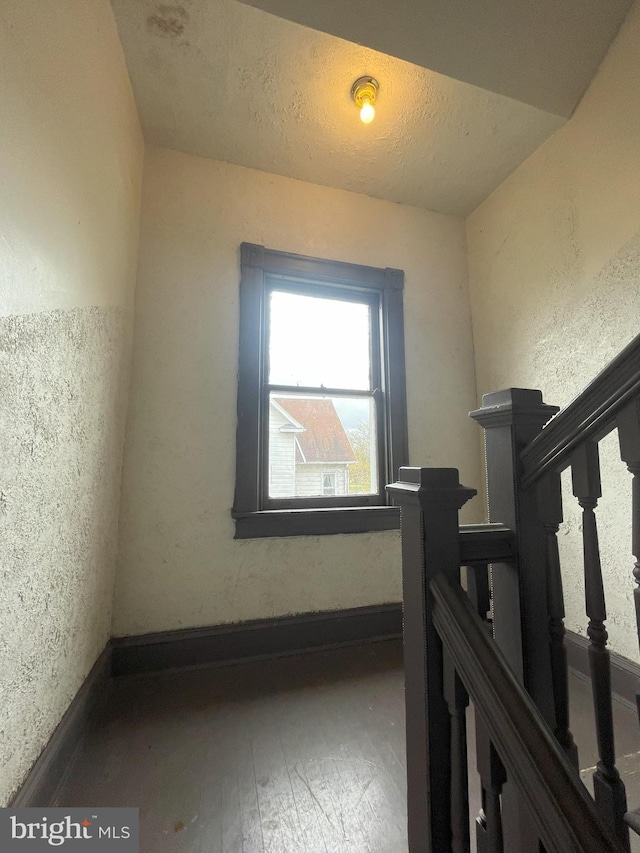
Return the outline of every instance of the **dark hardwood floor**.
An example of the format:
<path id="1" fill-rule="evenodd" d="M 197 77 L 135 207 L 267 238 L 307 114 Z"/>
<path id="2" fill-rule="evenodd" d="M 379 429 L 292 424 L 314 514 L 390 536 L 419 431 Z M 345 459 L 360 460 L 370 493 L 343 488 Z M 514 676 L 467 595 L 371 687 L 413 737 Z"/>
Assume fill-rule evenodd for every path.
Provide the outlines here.
<path id="1" fill-rule="evenodd" d="M 115 680 L 104 718 L 83 747 L 59 799 L 61 805 L 131 805 L 140 807 L 142 852 L 181 851 L 195 853 L 245 853 L 371 851 L 394 853 L 406 850 L 403 678 L 401 645 L 395 641 L 234 665 Z"/>
<path id="2" fill-rule="evenodd" d="M 398 640 L 226 666 L 114 679 L 109 701 L 94 729 L 80 749 L 56 802 L 65 806 L 139 806 L 143 853 L 406 853 L 405 803 L 406 799 L 402 649 Z M 628 786 L 630 807 L 640 806 L 640 764 L 636 715 L 630 707 L 615 703 L 620 767 Z M 572 677 L 573 731 L 580 748 L 581 767 L 588 768 L 596 759 L 588 682 Z M 477 814 L 477 795 L 474 789 L 470 812 Z"/>

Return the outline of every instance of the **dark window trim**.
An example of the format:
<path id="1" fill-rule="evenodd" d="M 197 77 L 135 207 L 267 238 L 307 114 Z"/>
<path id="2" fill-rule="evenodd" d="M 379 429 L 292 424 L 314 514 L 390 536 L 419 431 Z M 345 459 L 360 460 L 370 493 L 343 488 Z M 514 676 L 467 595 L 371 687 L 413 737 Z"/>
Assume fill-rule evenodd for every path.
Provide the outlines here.
<path id="1" fill-rule="evenodd" d="M 334 261 L 330 261 L 267 249 L 259 245 L 242 243 L 241 250 L 240 318 L 238 387 L 238 418 L 236 440 L 236 491 L 232 514 L 236 521 L 236 538 L 353 533 L 399 528 L 399 510 L 386 505 L 318 508 L 263 509 L 261 505 L 261 464 L 264 436 L 261 427 L 265 397 L 262 382 L 264 371 L 267 276 L 287 276 L 301 282 L 317 283 L 364 292 L 379 291 L 381 307 L 382 391 L 385 396 L 384 412 L 386 440 L 386 460 L 379 478 L 390 481 L 396 477 L 400 466 L 408 464 L 408 453 L 402 292 L 404 285 L 404 274 L 401 270 L 376 268 Z"/>
<path id="2" fill-rule="evenodd" d="M 249 539 L 267 537 L 282 537 L 308 535 L 350 534 L 400 529 L 400 511 L 398 507 L 382 506 L 374 507 L 355 507 L 332 509 L 323 509 L 268 510 L 252 513 L 241 513 L 234 511 L 236 530 L 235 539 Z"/>

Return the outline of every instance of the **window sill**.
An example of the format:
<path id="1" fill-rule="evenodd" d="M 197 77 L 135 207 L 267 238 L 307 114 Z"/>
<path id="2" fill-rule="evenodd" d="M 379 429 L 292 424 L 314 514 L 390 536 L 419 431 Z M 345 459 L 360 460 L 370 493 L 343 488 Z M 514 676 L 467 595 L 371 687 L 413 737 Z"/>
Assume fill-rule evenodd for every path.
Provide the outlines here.
<path id="1" fill-rule="evenodd" d="M 307 536 L 361 533 L 375 531 L 394 530 L 400 528 L 400 511 L 398 507 L 381 506 L 373 507 L 328 508 L 272 510 L 249 513 L 232 512 L 236 524 L 235 539 L 244 539 L 274 537 Z"/>

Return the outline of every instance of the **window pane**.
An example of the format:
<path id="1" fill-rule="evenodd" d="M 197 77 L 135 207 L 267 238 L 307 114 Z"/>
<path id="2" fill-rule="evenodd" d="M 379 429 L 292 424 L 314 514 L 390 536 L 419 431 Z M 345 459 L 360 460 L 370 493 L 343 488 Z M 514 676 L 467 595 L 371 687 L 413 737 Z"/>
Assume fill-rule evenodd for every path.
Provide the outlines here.
<path id="1" fill-rule="evenodd" d="M 364 495 L 377 493 L 378 487 L 375 423 L 375 403 L 373 398 L 329 397 L 302 395 L 285 395 L 274 393 L 270 395 L 269 428 L 269 498 L 278 498 Z"/>
<path id="2" fill-rule="evenodd" d="M 270 384 L 311 386 L 360 390 L 370 390 L 370 309 L 367 304 L 295 294 L 281 291 L 272 291 L 270 299 L 269 361 L 269 380 Z"/>

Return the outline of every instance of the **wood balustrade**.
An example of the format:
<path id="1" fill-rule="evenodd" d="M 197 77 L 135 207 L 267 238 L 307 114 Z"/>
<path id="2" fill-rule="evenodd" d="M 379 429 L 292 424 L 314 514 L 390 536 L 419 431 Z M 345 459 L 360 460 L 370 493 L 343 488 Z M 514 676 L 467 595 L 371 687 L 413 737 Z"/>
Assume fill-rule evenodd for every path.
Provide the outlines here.
<path id="1" fill-rule="evenodd" d="M 539 481 L 537 491 L 539 509 L 546 539 L 546 564 L 547 602 L 549 626 L 549 649 L 556 724 L 554 734 L 574 767 L 578 770 L 578 752 L 570 729 L 569 716 L 569 700 L 567 658 L 564 642 L 565 636 L 564 620 L 565 612 L 561 570 L 557 538 L 559 527 L 563 519 L 560 475 L 552 471 Z"/>
<path id="2" fill-rule="evenodd" d="M 587 791 L 576 778 L 575 770 L 560 747 L 528 694 L 513 674 L 500 650 L 486 632 L 472 606 L 460 588 L 443 574 L 438 574 L 430 583 L 430 592 L 434 599 L 433 617 L 436 630 L 462 684 L 472 699 L 483 729 L 479 752 L 483 762 L 482 778 L 487 826 L 478 843 L 479 853 L 502 853 L 500 789 L 510 779 L 529 809 L 538 837 L 536 847 L 551 853 L 619 853 L 620 848 L 599 816 Z"/>
<path id="3" fill-rule="evenodd" d="M 474 827 L 478 853 L 536 850 L 590 853 L 618 850 L 568 759 L 494 643 L 486 616 L 490 611 L 489 558 L 487 541 L 491 541 L 497 559 L 516 559 L 513 532 L 501 525 L 458 526 L 458 510 L 474 492 L 460 485 L 455 470 L 411 469 L 400 469 L 401 480 L 388 488 L 401 507 L 403 556 L 409 850 L 413 853 L 469 853 L 471 846 L 468 799 L 466 709 L 471 695 L 476 713 L 476 757 L 482 792 L 482 809 Z M 527 815 L 509 835 L 506 808 L 515 807 Z M 460 570 L 463 549 L 467 572 L 467 594 L 462 593 Z M 557 793 L 565 786 L 571 787 L 569 813 Z M 449 590 L 457 590 L 465 606 L 450 599 Z M 554 779 L 550 794 L 544 793 L 548 773 Z"/>
<path id="4" fill-rule="evenodd" d="M 639 645 L 640 643 L 640 400 L 636 399 L 619 413 L 616 421 L 622 461 L 627 465 L 628 470 L 632 475 L 632 529 L 631 552 L 635 559 L 633 575 L 635 581 L 634 596 Z M 640 697 L 637 705 L 640 710 Z"/>
<path id="5" fill-rule="evenodd" d="M 610 658 L 607 647 L 606 608 L 595 511 L 601 492 L 600 472 L 598 446 L 595 441 L 589 440 L 576 447 L 571 457 L 573 492 L 583 510 L 582 523 L 586 612 L 589 619 L 587 633 L 590 641 L 589 660 L 594 706 L 599 759 L 593 778 L 595 801 L 602 817 L 610 826 L 625 850 L 630 850 L 628 830 L 623 818 L 627 810 L 625 789 L 616 766 L 611 689 Z"/>
<path id="6" fill-rule="evenodd" d="M 640 834 L 640 810 L 627 811 L 625 790 L 616 765 L 605 595 L 596 517 L 601 491 L 598 442 L 617 428 L 621 457 L 632 477 L 630 571 L 640 644 L 640 335 L 565 410 L 546 405 L 539 391 L 512 389 L 484 396 L 482 408 L 470 414 L 485 430 L 489 524 L 458 526 L 458 510 L 475 492 L 460 485 L 453 469 L 401 469 L 399 481 L 387 488 L 402 511 L 409 846 L 410 853 L 468 853 L 472 845 L 468 811 L 466 711 L 470 697 L 475 709 L 477 764 L 483 805 L 474 827 L 477 853 L 589 853 L 630 850 L 628 826 Z M 582 512 L 586 626 L 599 758 L 594 775 L 593 801 L 578 778 L 578 751 L 570 728 L 562 578 L 557 537 L 563 518 L 560 473 L 570 467 L 573 491 Z M 466 596 L 460 584 L 460 566 L 466 566 Z"/>

